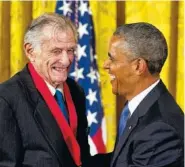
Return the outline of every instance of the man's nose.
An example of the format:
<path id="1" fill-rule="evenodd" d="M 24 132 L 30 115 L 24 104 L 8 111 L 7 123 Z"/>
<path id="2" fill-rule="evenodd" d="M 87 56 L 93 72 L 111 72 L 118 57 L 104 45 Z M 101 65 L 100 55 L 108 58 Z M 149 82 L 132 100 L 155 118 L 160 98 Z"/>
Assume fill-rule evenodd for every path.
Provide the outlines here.
<path id="1" fill-rule="evenodd" d="M 68 53 L 67 55 L 67 51 L 63 50 L 65 51 L 62 51 L 62 53 L 60 57 L 60 58 L 63 63 L 63 64 L 68 65 L 70 64 L 70 59 Z"/>
<path id="2" fill-rule="evenodd" d="M 104 63 L 103 68 L 106 69 L 104 70 L 109 69 L 109 60 L 105 60 Z"/>

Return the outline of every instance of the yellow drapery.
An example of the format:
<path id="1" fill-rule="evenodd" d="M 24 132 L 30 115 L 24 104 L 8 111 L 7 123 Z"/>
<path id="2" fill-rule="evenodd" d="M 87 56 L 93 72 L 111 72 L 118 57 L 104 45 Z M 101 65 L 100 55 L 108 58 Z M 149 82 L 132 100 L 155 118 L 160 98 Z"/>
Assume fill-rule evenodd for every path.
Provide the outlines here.
<path id="1" fill-rule="evenodd" d="M 10 73 L 11 77 L 13 75 L 22 68 L 27 60 L 25 54 L 24 56 L 23 47 L 23 38 L 25 30 L 31 19 L 31 6 L 30 8 L 31 2 L 12 1 L 10 5 L 10 45 L 11 43 L 10 50 Z M 27 13 L 29 14 L 24 14 Z"/>
<path id="2" fill-rule="evenodd" d="M 106 2 L 104 1 L 100 3 L 101 2 L 95 1 L 90 1 L 90 6 L 92 10 L 93 15 L 93 19 L 95 28 L 96 42 L 97 59 L 99 70 L 101 82 L 102 101 L 104 110 L 104 111 L 106 122 L 106 131 L 105 129 L 106 135 L 106 140 L 107 152 L 109 152 L 113 150 L 115 140 L 116 132 L 116 116 L 115 107 L 116 109 L 115 97 L 112 93 L 112 90 L 109 78 L 106 73 L 103 69 L 103 65 L 104 61 L 107 57 L 108 43 L 110 38 L 116 27 L 116 2 L 112 1 L 113 2 Z"/>
<path id="3" fill-rule="evenodd" d="M 179 31 L 178 36 L 178 46 L 177 63 L 177 71 L 176 88 L 176 99 L 178 103 L 181 107 L 183 110 L 184 108 L 184 1 L 180 1 L 179 4 L 179 11 L 178 28 Z"/>

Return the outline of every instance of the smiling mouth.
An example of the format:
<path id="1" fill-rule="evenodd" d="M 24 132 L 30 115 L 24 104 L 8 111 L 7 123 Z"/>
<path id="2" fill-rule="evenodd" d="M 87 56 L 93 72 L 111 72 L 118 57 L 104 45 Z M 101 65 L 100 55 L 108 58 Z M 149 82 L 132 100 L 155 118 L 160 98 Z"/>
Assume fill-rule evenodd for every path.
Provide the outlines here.
<path id="1" fill-rule="evenodd" d="M 111 81 L 115 80 L 116 76 L 115 78 L 115 75 L 113 75 L 109 74 L 110 78 Z"/>
<path id="2" fill-rule="evenodd" d="M 67 70 L 67 68 L 56 67 L 52 67 L 52 69 L 58 72 L 66 72 Z"/>

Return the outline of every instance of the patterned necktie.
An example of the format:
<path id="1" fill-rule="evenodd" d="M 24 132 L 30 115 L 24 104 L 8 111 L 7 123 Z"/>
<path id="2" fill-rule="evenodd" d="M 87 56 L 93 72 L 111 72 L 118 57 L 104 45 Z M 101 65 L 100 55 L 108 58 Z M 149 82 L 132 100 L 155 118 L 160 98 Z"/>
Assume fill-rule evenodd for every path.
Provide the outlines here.
<path id="1" fill-rule="evenodd" d="M 60 107 L 61 111 L 68 122 L 68 114 L 66 106 L 64 100 L 62 93 L 58 90 L 56 90 L 55 96 L 54 96 L 57 102 Z"/>
<path id="2" fill-rule="evenodd" d="M 124 108 L 121 114 L 119 124 L 119 135 L 118 133 L 119 139 L 120 137 L 124 131 L 126 124 L 130 114 L 129 108 L 128 107 L 128 103 L 127 103 Z"/>

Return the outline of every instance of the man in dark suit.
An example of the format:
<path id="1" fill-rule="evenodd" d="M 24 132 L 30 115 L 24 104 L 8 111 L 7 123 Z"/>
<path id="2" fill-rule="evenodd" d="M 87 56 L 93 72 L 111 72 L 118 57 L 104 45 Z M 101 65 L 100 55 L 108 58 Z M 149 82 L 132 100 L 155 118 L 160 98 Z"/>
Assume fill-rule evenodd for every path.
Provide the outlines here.
<path id="1" fill-rule="evenodd" d="M 110 42 L 108 55 L 109 59 L 105 62 L 104 67 L 108 72 L 111 78 L 112 90 L 114 94 L 123 95 L 127 101 L 120 117 L 117 139 L 111 162 L 111 167 L 180 167 L 184 166 L 183 157 L 184 159 L 184 114 L 169 92 L 160 78 L 160 73 L 165 61 L 167 57 L 167 43 L 162 33 L 157 28 L 150 24 L 146 23 L 135 23 L 131 24 L 126 24 L 118 28 L 113 35 Z"/>
<path id="2" fill-rule="evenodd" d="M 29 60 L 29 62 L 24 69 L 8 80 L 0 85 L 0 167 L 64 167 L 89 166 L 89 150 L 87 128 L 87 121 L 85 113 L 85 98 L 83 90 L 71 79 L 67 78 L 69 68 L 74 58 L 74 54 L 77 40 L 77 32 L 70 20 L 65 17 L 54 14 L 44 14 L 34 20 L 28 28 L 25 34 L 24 41 L 24 47 L 25 53 Z"/>

